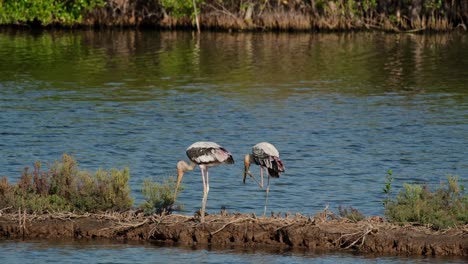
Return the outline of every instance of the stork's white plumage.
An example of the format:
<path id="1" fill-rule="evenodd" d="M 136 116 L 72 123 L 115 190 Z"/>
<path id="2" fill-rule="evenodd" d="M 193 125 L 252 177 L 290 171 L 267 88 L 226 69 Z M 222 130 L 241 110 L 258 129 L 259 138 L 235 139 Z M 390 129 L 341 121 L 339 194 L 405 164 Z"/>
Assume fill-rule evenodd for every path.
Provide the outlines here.
<path id="1" fill-rule="evenodd" d="M 257 183 L 261 188 L 264 188 L 263 181 L 263 169 L 268 173 L 268 181 L 266 191 L 266 196 L 264 214 L 265 216 L 266 212 L 269 189 L 269 183 L 270 177 L 279 177 L 281 173 L 285 171 L 283 162 L 279 159 L 279 151 L 271 144 L 267 142 L 261 142 L 252 147 L 252 154 L 245 155 L 244 162 L 244 173 L 243 182 L 245 182 L 247 175 L 251 176 Z M 249 169 L 252 162 L 252 160 L 255 164 L 260 166 L 260 184 L 256 179 L 251 173 Z"/>
<path id="2" fill-rule="evenodd" d="M 203 141 L 199 142 L 195 142 L 186 149 L 186 153 L 191 162 L 188 164 L 182 160 L 177 163 L 178 176 L 175 191 L 175 195 L 174 200 L 175 200 L 179 186 L 185 172 L 193 169 L 197 165 L 200 167 L 204 190 L 201 213 L 201 222 L 204 222 L 204 219 L 206 203 L 209 190 L 209 180 L 208 167 L 216 166 L 222 164 L 233 164 L 234 160 L 231 153 L 227 150 L 216 143 Z"/>
<path id="3" fill-rule="evenodd" d="M 216 143 L 212 142 L 196 142 L 189 146 L 186 151 L 187 155 L 189 159 L 197 164 L 201 165 L 202 164 L 206 166 L 215 166 L 224 163 L 230 164 L 234 162 L 233 161 L 231 153 Z"/>
<path id="4" fill-rule="evenodd" d="M 277 149 L 271 144 L 267 142 L 263 142 L 256 144 L 252 149 L 253 153 L 257 153 L 253 155 L 263 156 L 264 157 L 266 155 L 270 156 L 279 157 L 279 153 Z"/>

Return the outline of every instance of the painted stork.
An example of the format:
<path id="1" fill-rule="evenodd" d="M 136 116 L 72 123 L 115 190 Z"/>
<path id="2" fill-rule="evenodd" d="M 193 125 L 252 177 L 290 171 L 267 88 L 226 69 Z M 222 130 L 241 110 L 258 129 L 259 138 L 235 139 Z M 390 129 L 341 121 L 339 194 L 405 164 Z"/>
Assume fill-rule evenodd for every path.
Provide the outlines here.
<path id="1" fill-rule="evenodd" d="M 212 142 L 196 142 L 189 146 L 186 150 L 187 155 L 190 160 L 190 165 L 181 159 L 177 164 L 177 169 L 178 175 L 175 189 L 174 200 L 176 199 L 178 188 L 185 172 L 193 170 L 196 165 L 200 167 L 203 184 L 203 196 L 201 212 L 201 222 L 204 222 L 205 210 L 209 188 L 209 179 L 208 168 L 222 164 L 233 164 L 234 160 L 230 152 L 216 143 Z"/>
<path id="2" fill-rule="evenodd" d="M 261 142 L 252 147 L 252 154 L 245 155 L 244 162 L 244 174 L 243 179 L 244 185 L 247 175 L 251 176 L 254 181 L 263 189 L 264 188 L 263 181 L 263 171 L 265 170 L 268 175 L 268 181 L 266 190 L 266 194 L 264 214 L 265 216 L 267 206 L 268 198 L 270 177 L 278 178 L 281 173 L 285 171 L 284 164 L 280 159 L 278 150 L 271 144 L 267 142 Z M 260 166 L 260 184 L 256 179 L 251 173 L 249 169 L 252 162 Z"/>

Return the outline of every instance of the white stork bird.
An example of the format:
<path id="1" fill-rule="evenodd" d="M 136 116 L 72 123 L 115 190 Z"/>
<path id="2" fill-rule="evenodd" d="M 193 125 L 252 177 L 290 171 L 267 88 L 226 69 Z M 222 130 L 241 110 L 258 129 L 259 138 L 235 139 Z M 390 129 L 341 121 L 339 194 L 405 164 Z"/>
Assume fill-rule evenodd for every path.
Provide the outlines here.
<path id="1" fill-rule="evenodd" d="M 252 154 L 245 155 L 244 162 L 244 175 L 243 179 L 244 185 L 247 175 L 251 176 L 255 181 L 262 189 L 264 188 L 263 181 L 263 169 L 268 173 L 268 181 L 266 191 L 265 207 L 264 211 L 264 215 L 266 214 L 267 202 L 268 198 L 270 177 L 278 178 L 281 173 L 285 171 L 284 164 L 280 159 L 278 150 L 271 144 L 267 142 L 261 142 L 252 147 Z M 249 169 L 252 162 L 260 166 L 260 184 L 256 179 L 251 173 Z"/>
<path id="2" fill-rule="evenodd" d="M 205 210 L 209 188 L 209 179 L 208 168 L 222 164 L 233 164 L 234 160 L 230 152 L 216 143 L 212 142 L 196 142 L 189 146 L 185 152 L 190 160 L 190 165 L 181 159 L 177 164 L 177 169 L 178 175 L 176 184 L 174 200 L 175 200 L 179 186 L 185 172 L 193 170 L 197 164 L 200 168 L 202 177 L 204 192 L 201 211 L 201 222 L 204 222 Z"/>

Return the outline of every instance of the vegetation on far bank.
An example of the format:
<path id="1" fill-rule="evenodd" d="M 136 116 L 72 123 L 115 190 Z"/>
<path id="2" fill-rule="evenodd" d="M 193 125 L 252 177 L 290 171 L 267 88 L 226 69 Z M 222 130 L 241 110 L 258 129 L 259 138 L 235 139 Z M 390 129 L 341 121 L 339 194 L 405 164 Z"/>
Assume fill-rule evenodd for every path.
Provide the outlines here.
<path id="1" fill-rule="evenodd" d="M 421 31 L 425 30 L 442 31 L 460 28 L 466 31 L 466 22 L 468 18 L 468 2 L 464 0 L 424 0 L 416 1 L 400 0 L 396 1 L 380 0 L 287 0 L 281 1 L 259 0 L 138 0 L 134 1 L 126 0 L 119 1 L 105 0 L 0 0 L 0 25 L 27 25 L 94 26 L 148 26 L 164 28 L 195 28 L 199 21 L 201 29 L 242 30 L 298 30 L 302 31 L 319 30 L 364 30 L 373 29 L 389 31 Z"/>
<path id="2" fill-rule="evenodd" d="M 24 0 L 0 0 L 0 24 L 34 24 L 47 25 L 51 24 L 72 25 L 81 23 L 83 16 L 88 12 L 96 8 L 103 7 L 105 4 L 105 0 Z"/>

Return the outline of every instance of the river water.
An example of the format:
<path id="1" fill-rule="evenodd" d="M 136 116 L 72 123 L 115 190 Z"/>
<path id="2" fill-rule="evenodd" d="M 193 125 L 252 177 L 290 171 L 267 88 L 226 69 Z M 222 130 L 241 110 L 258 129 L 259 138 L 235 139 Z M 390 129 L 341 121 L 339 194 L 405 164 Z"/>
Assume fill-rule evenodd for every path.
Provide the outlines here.
<path id="1" fill-rule="evenodd" d="M 450 175 L 458 175 L 463 184 L 467 182 L 468 170 L 468 36 L 455 34 L 429 35 L 366 33 L 339 34 L 207 33 L 140 31 L 32 31 L 0 30 L 0 176 L 7 176 L 10 182 L 16 182 L 23 168 L 39 160 L 44 163 L 59 160 L 63 153 L 73 154 L 82 169 L 91 170 L 130 167 L 132 195 L 138 205 L 142 200 L 140 188 L 145 177 L 158 181 L 176 174 L 175 165 L 179 159 L 186 159 L 185 149 L 195 141 L 215 141 L 233 153 L 236 164 L 211 169 L 207 213 L 217 213 L 223 206 L 230 212 L 263 214 L 264 194 L 252 181 L 242 185 L 243 157 L 257 142 L 268 141 L 277 147 L 286 167 L 285 175 L 271 181 L 268 212 L 299 213 L 312 216 L 327 206 L 336 213 L 339 206 L 355 208 L 366 215 L 382 215 L 386 171 L 391 168 L 395 177 L 392 188 L 397 192 L 403 183 L 426 183 L 434 189 Z M 408 258 L 328 253 L 285 251 L 165 247 L 154 245 L 67 241 L 7 241 L 0 241 L 0 259 L 4 263 L 24 262 L 60 262 L 141 263 L 191 261 L 209 263 L 292 263 L 379 262 L 390 263 L 457 262 L 461 259 Z M 191 215 L 201 206 L 202 190 L 200 170 L 186 173 L 183 183 L 186 189 L 177 198 L 184 207 L 179 213 Z M 260 168 L 253 166 L 250 170 L 258 176 Z"/>

